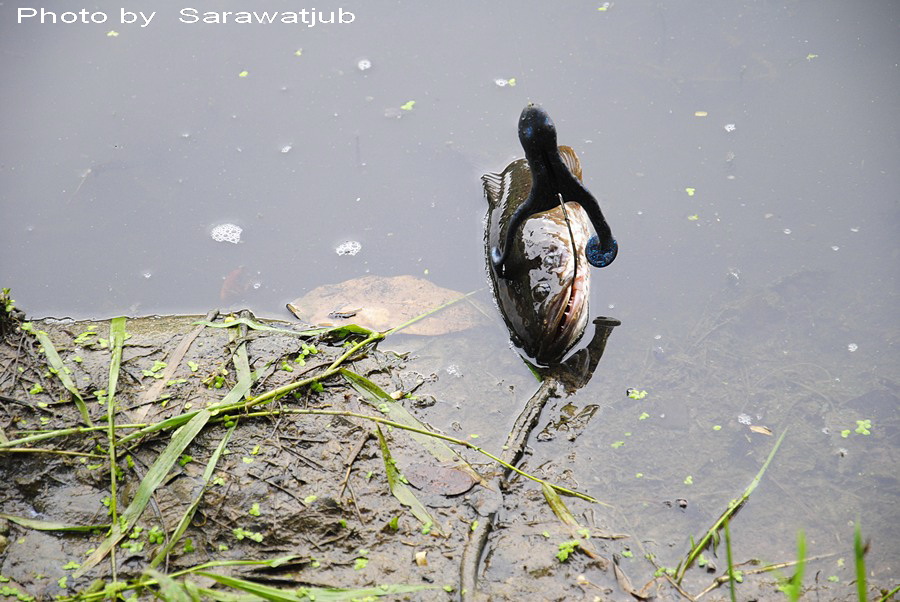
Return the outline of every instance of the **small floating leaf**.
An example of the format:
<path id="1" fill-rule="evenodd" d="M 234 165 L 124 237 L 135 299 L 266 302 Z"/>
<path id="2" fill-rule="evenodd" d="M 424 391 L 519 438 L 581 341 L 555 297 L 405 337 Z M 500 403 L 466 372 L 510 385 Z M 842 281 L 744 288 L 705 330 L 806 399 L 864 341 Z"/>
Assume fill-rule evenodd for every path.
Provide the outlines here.
<path id="1" fill-rule="evenodd" d="M 691 187 L 687 187 L 686 186 L 685 191 L 688 195 L 689 196 L 694 196 L 696 189 Z"/>
<path id="2" fill-rule="evenodd" d="M 806 60 L 809 61 L 819 57 L 819 55 L 817 54 L 811 53 L 806 56 Z"/>
<path id="3" fill-rule="evenodd" d="M 249 73 L 246 69 L 238 74 L 239 77 L 244 78 L 248 76 L 249 74 Z"/>
<path id="4" fill-rule="evenodd" d="M 699 220 L 699 216 L 698 214 L 689 215 L 687 219 L 690 221 L 697 221 Z"/>
<path id="5" fill-rule="evenodd" d="M 400 106 L 400 110 L 411 111 L 416 103 L 416 101 L 412 100 L 411 100 Z"/>

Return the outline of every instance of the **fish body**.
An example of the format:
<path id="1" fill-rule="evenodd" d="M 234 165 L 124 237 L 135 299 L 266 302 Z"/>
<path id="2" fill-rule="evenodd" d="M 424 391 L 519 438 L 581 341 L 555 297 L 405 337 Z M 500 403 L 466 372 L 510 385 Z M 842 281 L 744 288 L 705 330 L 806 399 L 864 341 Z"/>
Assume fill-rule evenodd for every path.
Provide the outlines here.
<path id="1" fill-rule="evenodd" d="M 526 157 L 512 162 L 500 174 L 485 174 L 482 179 L 489 207 L 485 233 L 486 264 L 497 303 L 510 331 L 513 342 L 538 366 L 558 363 L 581 338 L 588 321 L 588 301 L 590 282 L 590 266 L 605 267 L 615 259 L 619 247 L 595 198 L 583 185 L 580 161 L 572 148 L 558 145 L 555 125 L 547 113 L 535 104 L 528 104 L 519 118 L 518 135 Z"/>
<path id="2" fill-rule="evenodd" d="M 501 277 L 491 260 L 491 249 L 496 248 L 507 236 L 511 216 L 528 196 L 531 190 L 531 172 L 526 159 L 517 159 L 499 174 L 486 174 L 482 179 L 489 206 L 485 237 L 486 261 L 496 300 L 514 342 L 536 364 L 545 364 L 559 361 L 580 340 L 588 321 L 588 302 L 590 279 L 585 249 L 590 236 L 590 224 L 587 214 L 578 203 L 569 202 L 529 216 L 516 228 L 506 263 L 505 277 Z M 565 146 L 558 149 L 572 173 L 581 178 L 580 164 L 573 150 Z"/>

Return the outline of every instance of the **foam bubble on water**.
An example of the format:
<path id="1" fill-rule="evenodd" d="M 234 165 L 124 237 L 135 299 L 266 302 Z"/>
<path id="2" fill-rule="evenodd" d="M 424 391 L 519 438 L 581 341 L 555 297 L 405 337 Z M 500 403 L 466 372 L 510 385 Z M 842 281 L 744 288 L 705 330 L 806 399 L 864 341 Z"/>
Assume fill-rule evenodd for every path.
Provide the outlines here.
<path id="1" fill-rule="evenodd" d="M 362 248 L 360 243 L 356 241 L 346 241 L 337 246 L 335 250 L 337 254 L 342 256 L 345 255 L 353 256 L 357 254 Z"/>
<path id="2" fill-rule="evenodd" d="M 242 231 L 242 228 L 234 224 L 226 223 L 213 227 L 210 233 L 213 240 L 217 242 L 229 242 L 235 244 L 239 243 Z"/>
<path id="3" fill-rule="evenodd" d="M 357 63 L 357 68 L 361 71 L 365 71 L 371 68 L 372 64 L 370 60 L 366 58 L 361 58 Z"/>

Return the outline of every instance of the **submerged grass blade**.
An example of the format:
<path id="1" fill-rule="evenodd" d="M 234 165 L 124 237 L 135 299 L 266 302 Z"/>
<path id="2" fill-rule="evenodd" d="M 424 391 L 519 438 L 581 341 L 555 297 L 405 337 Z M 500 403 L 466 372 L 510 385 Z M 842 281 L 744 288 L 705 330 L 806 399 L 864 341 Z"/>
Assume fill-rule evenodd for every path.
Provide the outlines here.
<path id="1" fill-rule="evenodd" d="M 23 324 L 21 329 L 34 335 L 42 347 L 52 371 L 59 379 L 65 388 L 70 392 L 77 407 L 85 423 L 89 426 L 93 426 L 85 403 L 79 391 L 70 376 L 71 370 L 64 365 L 59 355 L 48 334 L 44 331 L 33 328 L 31 324 Z"/>
<path id="2" fill-rule="evenodd" d="M 379 426 L 376 424 L 376 432 L 385 467 L 389 486 L 392 493 L 400 503 L 410 508 L 411 512 L 424 526 L 435 532 L 440 532 L 430 514 L 423 504 L 417 499 L 399 471 L 387 445 L 386 440 Z"/>
<path id="3" fill-rule="evenodd" d="M 437 590 L 440 586 L 428 585 L 408 585 L 398 584 L 356 589 L 307 587 L 292 589 L 282 589 L 236 578 L 209 572 L 198 572 L 197 574 L 208 577 L 224 585 L 259 596 L 260 599 L 283 602 L 341 602 L 376 597 L 411 593 L 428 590 Z"/>
<path id="4" fill-rule="evenodd" d="M 208 421 L 211 415 L 208 410 L 199 410 L 193 418 L 173 434 L 170 442 L 150 468 L 139 486 L 131 503 L 123 512 L 106 537 L 93 553 L 72 576 L 78 578 L 102 560 L 121 539 L 126 536 L 143 512 L 153 493 L 165 478 L 184 450 L 193 440 Z"/>
<path id="5" fill-rule="evenodd" d="M 158 584 L 160 597 L 167 602 L 192 602 L 193 598 L 188 593 L 184 587 L 169 576 L 161 573 L 152 569 L 144 570 L 144 574 L 156 580 Z"/>
<path id="6" fill-rule="evenodd" d="M 62 523 L 26 518 L 3 513 L 0 513 L 0 517 L 30 529 L 42 531 L 84 532 L 99 529 L 105 529 L 109 527 L 109 524 L 94 525 L 69 525 Z"/>
<path id="7" fill-rule="evenodd" d="M 389 330 L 384 332 L 384 336 L 388 336 L 397 332 L 413 324 L 438 312 L 456 303 L 464 300 L 483 289 L 484 288 L 472 291 L 425 312 Z"/>
<path id="8" fill-rule="evenodd" d="M 676 571 L 674 579 L 676 583 L 680 584 L 686 572 L 701 553 L 713 542 L 717 540 L 719 531 L 724 525 L 740 508 L 747 500 L 758 485 L 761 479 L 775 455 L 787 433 L 786 428 L 774 445 L 762 467 L 740 497 L 730 502 L 727 508 L 698 542 L 694 544 L 684 560 L 679 565 Z"/>
<path id="9" fill-rule="evenodd" d="M 369 379 L 343 368 L 340 373 L 354 389 L 362 396 L 363 400 L 386 415 L 392 421 L 418 430 L 427 431 L 431 430 L 412 415 L 403 405 L 399 403 Z M 413 431 L 409 431 L 412 438 L 439 461 L 449 463 L 467 474 L 480 483 L 485 484 L 481 476 L 450 447 L 441 440 Z"/>

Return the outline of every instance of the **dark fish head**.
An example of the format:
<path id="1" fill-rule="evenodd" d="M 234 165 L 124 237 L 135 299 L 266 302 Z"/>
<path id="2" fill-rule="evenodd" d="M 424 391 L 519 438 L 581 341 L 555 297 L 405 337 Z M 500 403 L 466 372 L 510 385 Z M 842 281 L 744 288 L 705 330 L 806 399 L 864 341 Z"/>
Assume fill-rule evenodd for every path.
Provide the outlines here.
<path id="1" fill-rule="evenodd" d="M 549 167 L 551 163 L 550 158 L 556 156 L 557 150 L 557 134 L 555 126 L 548 113 L 539 106 L 529 103 L 522 112 L 520 116 L 518 129 L 520 142 L 525 152 L 527 158 L 532 164 L 538 162 Z"/>

